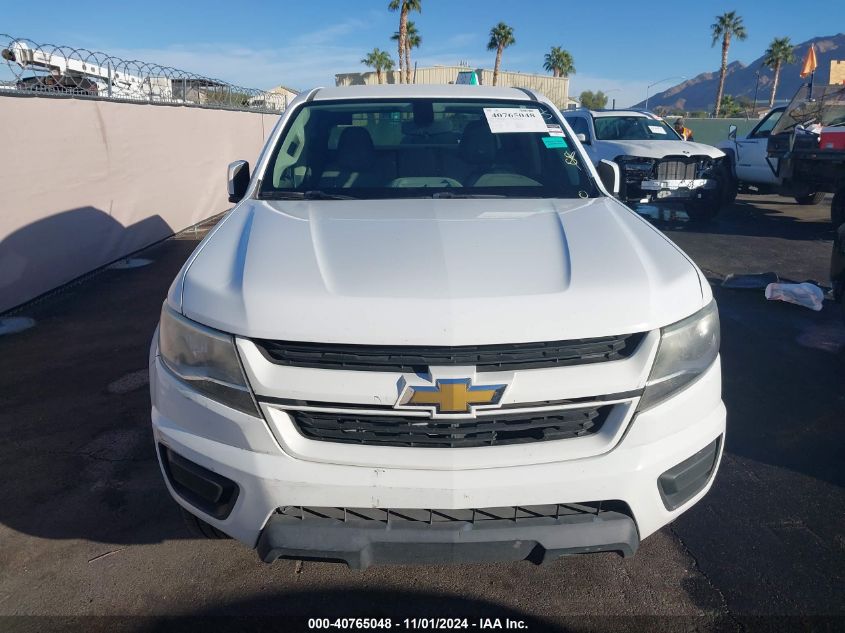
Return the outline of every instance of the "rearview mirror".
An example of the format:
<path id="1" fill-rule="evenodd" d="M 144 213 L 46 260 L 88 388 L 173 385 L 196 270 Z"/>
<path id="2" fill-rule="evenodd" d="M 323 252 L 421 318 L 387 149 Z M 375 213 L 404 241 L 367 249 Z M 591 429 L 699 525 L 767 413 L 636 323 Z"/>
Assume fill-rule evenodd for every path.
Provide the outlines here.
<path id="1" fill-rule="evenodd" d="M 729 126 L 729 133 L 728 135 L 730 139 L 734 140 L 736 139 L 737 131 L 737 126 L 733 124 Z"/>
<path id="2" fill-rule="evenodd" d="M 588 142 L 586 134 L 582 133 L 578 133 L 577 132 L 576 137 L 580 142 L 587 144 L 590 142 Z"/>
<path id="3" fill-rule="evenodd" d="M 612 161 L 602 159 L 597 166 L 597 171 L 600 179 L 605 188 L 616 197 L 618 197 L 621 189 L 621 172 L 618 164 Z"/>
<path id="4" fill-rule="evenodd" d="M 240 202 L 246 194 L 250 180 L 250 174 L 249 163 L 243 160 L 239 160 L 229 164 L 227 173 L 228 187 L 228 201 L 234 203 Z"/>

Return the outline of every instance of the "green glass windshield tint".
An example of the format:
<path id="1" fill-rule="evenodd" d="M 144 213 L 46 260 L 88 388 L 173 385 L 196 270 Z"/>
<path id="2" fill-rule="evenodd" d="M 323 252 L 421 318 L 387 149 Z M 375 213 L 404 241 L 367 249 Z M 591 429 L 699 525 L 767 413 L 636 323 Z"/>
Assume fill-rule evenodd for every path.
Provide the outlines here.
<path id="1" fill-rule="evenodd" d="M 258 195 L 263 198 L 307 197 L 316 199 L 438 197 L 537 197 L 584 198 L 599 195 L 586 165 L 582 162 L 553 112 L 540 103 L 502 101 L 421 99 L 417 100 L 355 100 L 305 104 L 293 113 L 274 148 Z M 534 110 L 535 126 L 529 131 L 492 132 L 484 108 Z"/>

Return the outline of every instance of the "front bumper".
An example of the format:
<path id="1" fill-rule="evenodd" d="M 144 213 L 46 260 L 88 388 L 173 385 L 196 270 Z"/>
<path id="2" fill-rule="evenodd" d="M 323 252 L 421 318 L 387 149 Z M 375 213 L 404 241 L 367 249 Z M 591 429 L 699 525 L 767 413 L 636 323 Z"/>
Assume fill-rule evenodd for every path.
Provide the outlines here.
<path id="1" fill-rule="evenodd" d="M 515 561 L 527 559 L 539 564 L 567 555 L 608 551 L 614 551 L 626 556 L 634 555 L 639 543 L 636 524 L 630 516 L 616 511 L 592 512 L 586 508 L 556 517 L 441 522 L 407 521 L 342 520 L 327 518 L 297 518 L 280 514 L 272 516 L 259 537 L 257 548 L 259 557 L 267 563 L 280 558 L 312 558 L 346 562 L 351 568 L 362 569 L 374 564 L 418 564 L 425 563 Z"/>
<path id="2" fill-rule="evenodd" d="M 634 180 L 626 183 L 627 198 L 634 201 L 655 202 L 680 200 L 684 201 L 691 200 L 710 199 L 719 195 L 719 182 L 714 179 L 697 178 L 689 180 L 653 180 L 647 179 L 639 181 Z"/>
<path id="3" fill-rule="evenodd" d="M 279 556 L 328 558 L 365 566 L 371 562 L 477 560 L 524 558 L 530 553 L 542 559 L 568 553 L 611 550 L 632 554 L 637 543 L 695 504 L 710 488 L 721 454 L 721 442 L 706 484 L 679 507 L 668 510 L 657 484 L 663 474 L 724 435 L 726 414 L 721 399 L 721 375 L 718 361 L 694 384 L 657 407 L 636 415 L 616 445 L 600 455 L 547 463 L 530 463 L 537 445 L 524 444 L 525 465 L 460 469 L 390 468 L 322 462 L 294 457 L 284 450 L 264 420 L 241 413 L 192 392 L 162 367 L 158 358 L 151 358 L 152 418 L 155 442 L 192 462 L 235 483 L 240 491 L 230 512 L 222 519 L 203 512 L 176 491 L 166 476 L 167 485 L 176 502 L 217 528 L 259 551 L 267 561 Z M 524 523 L 493 528 L 459 525 L 433 530 L 416 527 L 294 524 L 278 516 L 280 507 L 313 506 L 336 508 L 385 508 L 456 509 L 588 503 L 607 500 L 629 509 L 619 517 L 603 516 L 602 520 Z M 490 456 L 507 447 L 463 449 Z M 406 448 L 386 448 L 395 464 Z M 411 558 L 396 557 L 404 549 Z"/>
<path id="4" fill-rule="evenodd" d="M 706 179 L 698 178 L 691 180 L 644 180 L 640 182 L 640 189 L 645 192 L 655 192 L 658 199 L 666 197 L 694 197 L 703 191 L 714 190 L 718 188 L 718 181 L 711 179 Z"/>

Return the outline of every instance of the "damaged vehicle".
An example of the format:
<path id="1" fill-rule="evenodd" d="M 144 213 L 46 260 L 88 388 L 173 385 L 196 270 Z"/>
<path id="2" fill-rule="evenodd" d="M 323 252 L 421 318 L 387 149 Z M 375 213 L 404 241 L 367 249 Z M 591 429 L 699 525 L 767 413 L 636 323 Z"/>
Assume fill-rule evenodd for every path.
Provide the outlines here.
<path id="1" fill-rule="evenodd" d="M 836 227 L 845 222 L 845 85 L 806 85 L 801 86 L 772 130 L 767 142 L 767 162 L 774 166 L 776 176 L 781 180 L 785 188 L 808 191 L 833 193 L 830 215 L 832 224 Z"/>
<path id="2" fill-rule="evenodd" d="M 649 113 L 635 110 L 580 110 L 564 112 L 564 117 L 578 136 L 586 152 L 595 164 L 604 159 L 617 162 L 623 173 L 622 199 L 631 204 L 644 203 L 681 202 L 691 219 L 701 221 L 714 219 L 728 197 L 730 178 L 729 168 L 723 151 L 709 145 L 684 140 L 664 121 Z"/>
<path id="3" fill-rule="evenodd" d="M 726 414 L 721 395 L 719 315 L 709 283 L 695 263 L 667 238 L 613 195 L 619 190 L 619 166 L 605 160 L 595 168 L 551 101 L 526 89 L 468 85 L 385 85 L 314 89 L 297 97 L 281 116 L 253 170 L 244 160 L 229 165 L 228 194 L 235 207 L 205 238 L 172 282 L 149 355 L 153 436 L 166 486 L 197 535 L 237 538 L 269 563 L 279 558 L 340 561 L 357 568 L 386 563 L 437 563 L 527 559 L 538 564 L 565 555 L 606 551 L 631 556 L 644 539 L 695 505 L 710 489 L 723 454 Z"/>
<path id="4" fill-rule="evenodd" d="M 727 196 L 735 197 L 737 193 L 756 194 L 766 194 L 773 193 L 794 198 L 799 205 L 818 205 L 825 199 L 825 192 L 816 190 L 806 184 L 785 183 L 783 178 L 778 173 L 778 159 L 769 156 L 767 148 L 770 135 L 787 107 L 777 107 L 769 111 L 746 136 L 737 138 L 737 125 L 729 125 L 728 139 L 719 143 L 717 147 L 726 153 L 733 176 L 733 182 L 728 184 Z"/>

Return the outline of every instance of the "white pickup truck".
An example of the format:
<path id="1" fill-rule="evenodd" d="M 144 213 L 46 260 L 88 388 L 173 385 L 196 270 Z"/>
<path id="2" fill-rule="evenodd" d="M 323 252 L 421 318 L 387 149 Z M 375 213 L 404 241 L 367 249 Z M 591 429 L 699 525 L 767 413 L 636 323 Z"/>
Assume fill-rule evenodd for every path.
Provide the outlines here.
<path id="1" fill-rule="evenodd" d="M 721 396 L 718 313 L 707 279 L 687 255 L 618 199 L 619 168 L 604 161 L 596 169 L 552 102 L 527 90 L 466 85 L 317 88 L 298 97 L 284 112 L 251 174 L 245 160 L 229 165 L 229 196 L 237 205 L 201 243 L 172 284 L 149 355 L 153 430 L 164 481 L 197 533 L 215 538 L 227 534 L 258 550 L 261 559 L 298 558 L 340 561 L 359 568 L 374 564 L 528 559 L 538 563 L 568 554 L 608 551 L 632 555 L 641 541 L 698 502 L 712 484 L 723 451 L 726 415 Z"/>
<path id="2" fill-rule="evenodd" d="M 794 198 L 799 205 L 813 205 L 821 203 L 825 197 L 825 193 L 786 188 L 778 172 L 778 159 L 768 157 L 767 150 L 769 136 L 786 108 L 779 107 L 771 110 L 760 121 L 745 137 L 736 138 L 736 126 L 730 125 L 728 138 L 717 145 L 728 156 L 734 177 L 734 181 L 730 186 L 730 195 L 735 196 L 737 192 L 758 194 L 775 193 Z"/>

